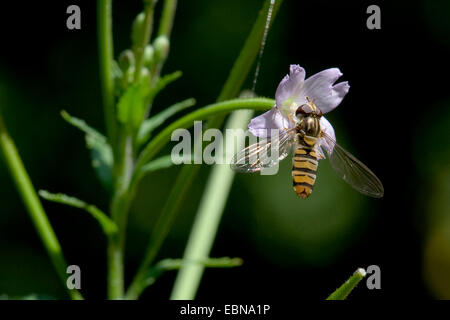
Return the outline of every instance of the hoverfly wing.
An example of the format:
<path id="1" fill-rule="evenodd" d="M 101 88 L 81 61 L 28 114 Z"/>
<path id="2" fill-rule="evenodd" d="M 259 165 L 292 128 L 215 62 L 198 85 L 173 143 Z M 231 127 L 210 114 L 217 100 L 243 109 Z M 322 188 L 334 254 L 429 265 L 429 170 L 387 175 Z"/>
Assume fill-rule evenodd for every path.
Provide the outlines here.
<path id="1" fill-rule="evenodd" d="M 339 176 L 351 186 L 362 194 L 376 198 L 381 198 L 384 194 L 384 189 L 382 183 L 374 173 L 366 166 L 343 148 L 335 141 L 330 137 L 326 133 L 322 132 L 327 145 L 332 148 L 332 152 L 328 153 L 328 158 L 332 167 Z"/>
<path id="2" fill-rule="evenodd" d="M 295 140 L 295 129 L 290 129 L 286 130 L 279 130 L 279 137 L 262 139 L 236 153 L 231 162 L 231 168 L 236 171 L 246 173 L 258 172 L 263 169 L 272 167 L 277 164 L 282 160 L 287 157 Z"/>

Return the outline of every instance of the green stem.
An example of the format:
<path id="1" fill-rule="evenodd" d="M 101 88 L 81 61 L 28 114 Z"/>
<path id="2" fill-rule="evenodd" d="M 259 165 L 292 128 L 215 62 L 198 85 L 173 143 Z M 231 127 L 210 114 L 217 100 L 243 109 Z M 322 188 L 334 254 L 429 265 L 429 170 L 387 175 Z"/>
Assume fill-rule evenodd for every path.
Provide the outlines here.
<path id="1" fill-rule="evenodd" d="M 108 239 L 108 298 L 114 300 L 123 298 L 124 288 L 124 268 L 123 263 L 125 242 L 127 218 L 132 196 L 130 194 L 129 189 L 131 177 L 133 170 L 133 163 L 132 138 L 124 130 L 120 130 L 119 140 L 117 144 L 116 156 L 113 169 L 114 179 L 114 194 L 111 203 L 111 218 L 116 223 L 118 230 L 117 234 L 111 235 Z"/>
<path id="2" fill-rule="evenodd" d="M 186 261 L 199 261 L 207 259 L 209 257 L 226 203 L 233 180 L 234 176 L 234 172 L 230 170 L 228 166 L 215 165 L 213 170 L 210 175 L 192 228 L 190 234 L 183 258 Z M 186 264 L 181 266 L 174 285 L 170 299 L 177 300 L 190 300 L 194 299 L 202 277 L 205 266 L 200 264 Z M 254 112 L 250 110 L 241 110 L 233 113 L 227 123 L 226 128 L 234 129 L 238 128 L 242 129 L 248 124 Z M 227 155 L 234 150 L 227 150 Z M 225 141 L 224 145 L 228 145 Z"/>
<path id="3" fill-rule="evenodd" d="M 165 0 L 158 31 L 158 36 L 165 36 L 169 40 L 171 33 L 177 5 L 177 0 Z M 167 51 L 165 55 L 151 70 L 152 87 L 156 84 L 160 76 L 163 67 L 168 55 Z"/>
<path id="4" fill-rule="evenodd" d="M 113 171 L 114 177 L 114 194 L 111 203 L 111 216 L 118 228 L 118 233 L 108 238 L 108 295 L 109 299 L 122 299 L 124 292 L 124 268 L 123 264 L 126 233 L 127 220 L 129 209 L 135 188 L 130 188 L 130 183 L 133 170 L 133 136 L 124 128 L 118 128 L 117 137 L 117 143 L 114 149 L 114 154 L 115 158 Z M 144 19 L 141 33 L 141 38 L 134 44 L 133 49 L 136 60 L 136 67 L 134 77 L 134 83 L 139 83 L 143 66 L 143 56 L 145 48 L 150 39 L 153 21 L 154 7 L 157 0 L 150 0 L 146 2 L 144 10 Z"/>
<path id="5" fill-rule="evenodd" d="M 123 249 L 124 245 L 126 220 L 123 221 L 121 212 L 125 211 L 127 207 L 126 194 L 126 189 L 128 185 L 129 169 L 128 155 L 126 151 L 127 142 L 127 138 L 123 136 L 123 132 L 119 132 L 116 120 L 114 90 L 114 81 L 112 72 L 113 56 L 112 17 L 112 0 L 98 0 L 98 26 L 100 74 L 106 125 L 109 139 L 114 151 L 114 194 L 111 203 L 111 213 L 113 221 L 117 224 L 118 230 L 118 234 L 108 237 L 108 297 L 111 299 L 120 299 L 123 295 Z"/>
<path id="6" fill-rule="evenodd" d="M 105 122 L 108 137 L 111 145 L 115 145 L 116 125 L 114 89 L 114 80 L 112 71 L 113 59 L 113 49 L 112 26 L 112 0 L 97 0 L 97 6 L 98 22 L 97 26 L 99 50 L 99 57 L 100 75 L 102 94 Z"/>
<path id="7" fill-rule="evenodd" d="M 351 292 L 365 276 L 366 275 L 366 271 L 364 269 L 360 268 L 356 270 L 354 274 L 342 285 L 328 297 L 327 300 L 345 300 Z"/>
<path id="8" fill-rule="evenodd" d="M 107 250 L 108 264 L 108 298 L 111 300 L 115 300 L 122 299 L 123 295 L 124 288 L 124 284 L 123 249 L 122 241 L 123 237 L 116 234 L 108 237 L 108 246 Z"/>
<path id="9" fill-rule="evenodd" d="M 41 240 L 59 276 L 67 290 L 71 298 L 75 300 L 79 300 L 83 299 L 82 295 L 76 290 L 71 290 L 66 287 L 67 274 L 67 265 L 64 258 L 61 247 L 38 197 L 34 189 L 31 181 L 28 175 L 15 145 L 12 139 L 9 135 L 0 114 L 0 147 L 5 157 L 6 163 L 20 195 L 24 203 Z"/>
<path id="10" fill-rule="evenodd" d="M 234 173 L 226 167 L 216 165 L 211 172 L 192 228 L 184 255 L 184 259 L 200 259 L 208 257 L 212 248 L 222 215 L 234 177 Z M 223 88 L 218 100 L 225 99 L 231 95 L 237 95 L 258 53 L 261 55 L 268 31 L 283 0 L 274 1 L 266 0 L 250 34 L 229 76 L 232 81 L 227 81 Z M 199 287 L 204 270 L 204 266 L 191 264 L 182 267 L 177 276 L 170 299 L 193 299 Z M 232 114 L 227 127 L 244 129 L 254 112 L 242 112 Z M 208 127 L 220 127 L 224 117 L 216 117 L 208 123 Z"/>
<path id="11" fill-rule="evenodd" d="M 144 31 L 142 34 L 142 38 L 139 44 L 133 48 L 136 59 L 136 67 L 134 79 L 135 83 L 139 82 L 143 65 L 143 56 L 145 48 L 150 39 L 153 21 L 154 7 L 156 3 L 156 0 L 150 0 L 146 5 L 144 23 Z M 175 14 L 177 0 L 165 0 L 160 24 L 158 34 L 160 36 L 165 36 L 169 39 Z M 151 72 L 151 80 L 153 86 L 157 81 L 165 60 L 165 58 L 158 62 L 158 63 Z M 138 175 L 136 182 L 131 184 L 128 191 L 128 201 L 131 201 L 137 188 L 137 183 L 140 176 Z M 139 172 L 139 162 L 134 172 Z M 165 224 L 165 222 L 161 220 L 160 224 Z M 126 211 L 122 214 L 126 215 Z M 126 216 L 122 219 L 126 220 Z M 163 226 L 160 230 L 164 230 Z M 143 166 L 146 163 L 142 163 Z"/>
<path id="12" fill-rule="evenodd" d="M 163 9 L 160 22 L 158 33 L 159 36 L 165 36 L 169 39 L 171 32 L 172 28 L 176 9 L 177 4 L 177 0 L 165 0 Z"/>
<path id="13" fill-rule="evenodd" d="M 144 61 L 143 57 L 145 48 L 148 43 L 149 43 L 152 31 L 154 8 L 157 1 L 155 0 L 148 0 L 145 5 L 144 12 L 144 16 L 143 29 L 141 33 L 141 38 L 138 43 L 133 46 L 133 49 L 135 57 L 136 64 L 135 66 L 134 83 L 138 83 L 141 77 L 141 73 Z"/>

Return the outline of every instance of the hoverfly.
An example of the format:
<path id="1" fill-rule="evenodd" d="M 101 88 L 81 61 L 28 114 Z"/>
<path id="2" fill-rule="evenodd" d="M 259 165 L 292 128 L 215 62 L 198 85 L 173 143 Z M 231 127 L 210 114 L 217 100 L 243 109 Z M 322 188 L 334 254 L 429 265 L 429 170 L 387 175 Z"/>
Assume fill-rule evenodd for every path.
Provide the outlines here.
<path id="1" fill-rule="evenodd" d="M 381 198 L 384 194 L 384 189 L 382 183 L 370 169 L 345 150 L 321 128 L 320 121 L 323 112 L 307 97 L 307 103 L 298 106 L 294 117 L 290 116 L 288 120 L 292 122 L 293 127 L 288 129 L 281 129 L 277 139 L 266 138 L 239 151 L 233 158 L 231 165 L 233 170 L 247 173 L 258 172 L 263 169 L 271 167 L 288 156 L 291 150 L 294 149 L 292 173 L 294 190 L 299 197 L 305 199 L 311 194 L 316 178 L 316 174 L 319 160 L 324 158 L 320 148 L 321 144 L 326 143 L 328 146 L 327 150 L 328 158 L 332 167 L 341 178 L 360 193 L 376 198 Z M 270 160 L 270 153 L 274 150 L 278 152 L 278 159 Z"/>

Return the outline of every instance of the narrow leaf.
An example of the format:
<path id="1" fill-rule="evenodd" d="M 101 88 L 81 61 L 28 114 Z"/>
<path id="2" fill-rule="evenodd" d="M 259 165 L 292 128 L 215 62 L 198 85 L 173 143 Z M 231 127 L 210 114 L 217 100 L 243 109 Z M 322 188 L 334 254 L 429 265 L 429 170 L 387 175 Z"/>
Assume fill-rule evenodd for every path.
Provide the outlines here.
<path id="1" fill-rule="evenodd" d="M 103 230 L 105 234 L 109 235 L 117 232 L 117 226 L 108 216 L 95 206 L 88 204 L 81 200 L 77 198 L 69 196 L 65 194 L 59 193 L 51 193 L 45 190 L 40 190 L 39 195 L 43 198 L 49 201 L 55 202 L 67 205 L 84 210 L 91 214 L 99 223 Z"/>
<path id="2" fill-rule="evenodd" d="M 63 110 L 61 112 L 61 116 L 69 123 L 76 127 L 87 134 L 94 136 L 98 139 L 102 139 L 106 141 L 106 138 L 100 133 L 96 130 L 89 126 L 84 120 L 71 116 L 67 111 Z"/>
<path id="3" fill-rule="evenodd" d="M 74 117 L 73 117 L 63 110 L 61 113 L 62 117 L 69 123 L 76 127 L 85 133 L 85 139 L 87 147 L 91 152 L 92 165 L 106 190 L 111 191 L 112 189 L 112 173 L 113 157 L 112 150 L 107 141 L 106 137 L 88 125 L 84 120 Z"/>
<path id="4" fill-rule="evenodd" d="M 195 260 L 175 259 L 165 259 L 159 262 L 155 267 L 161 268 L 165 270 L 172 270 L 179 269 L 181 266 L 189 264 L 199 264 L 205 267 L 212 268 L 227 268 L 241 266 L 244 261 L 240 258 L 220 257 L 222 258 L 208 258 Z"/>
<path id="5" fill-rule="evenodd" d="M 205 267 L 214 268 L 229 268 L 234 267 L 241 266 L 243 262 L 242 259 L 238 258 L 223 257 L 221 258 L 211 258 L 196 260 L 170 259 L 165 259 L 158 262 L 154 267 L 150 268 L 144 281 L 144 287 L 148 286 L 154 283 L 156 280 L 163 272 L 168 271 L 180 269 L 182 266 L 190 264 L 199 264 Z"/>
<path id="6" fill-rule="evenodd" d="M 243 260 L 240 258 L 221 257 L 223 258 L 212 258 L 200 259 L 196 261 L 191 261 L 185 260 L 185 263 L 194 263 L 203 265 L 204 267 L 211 268 L 227 268 L 240 266 L 243 264 Z"/>
<path id="7" fill-rule="evenodd" d="M 152 117 L 144 121 L 141 126 L 138 133 L 137 141 L 139 145 L 141 145 L 146 142 L 150 138 L 152 131 L 165 122 L 169 118 L 181 111 L 192 106 L 196 103 L 195 99 L 191 98 L 175 104 L 169 107 Z"/>
<path id="8" fill-rule="evenodd" d="M 350 278 L 327 298 L 327 300 L 345 300 L 350 293 L 365 276 L 367 271 L 363 270 L 365 269 L 359 268 Z"/>

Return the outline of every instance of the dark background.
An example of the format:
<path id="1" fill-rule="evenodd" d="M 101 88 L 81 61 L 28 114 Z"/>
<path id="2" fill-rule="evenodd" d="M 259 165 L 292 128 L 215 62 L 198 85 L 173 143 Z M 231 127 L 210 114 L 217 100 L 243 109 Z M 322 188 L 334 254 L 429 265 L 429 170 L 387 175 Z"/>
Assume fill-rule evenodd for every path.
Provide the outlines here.
<path id="1" fill-rule="evenodd" d="M 333 175 L 327 161 L 322 161 L 313 195 L 306 201 L 299 200 L 292 191 L 288 160 L 283 164 L 277 176 L 237 176 L 235 180 L 211 256 L 237 256 L 245 261 L 240 268 L 206 270 L 197 298 L 323 299 L 356 269 L 374 264 L 381 267 L 381 290 L 369 290 L 361 284 L 351 299 L 450 298 L 450 201 L 449 132 L 450 118 L 448 82 L 450 43 L 449 1 L 346 2 L 285 0 L 269 34 L 256 90 L 259 95 L 273 97 L 278 83 L 289 70 L 289 64 L 301 64 L 309 76 L 329 67 L 339 67 L 352 88 L 341 105 L 327 116 L 335 128 L 338 141 L 371 168 L 383 182 L 386 196 L 378 201 L 358 194 Z M 62 1 L 51 4 L 28 2 L 0 6 L 0 83 L 2 110 L 6 124 L 17 145 L 36 188 L 67 193 L 107 209 L 108 199 L 92 169 L 82 134 L 62 120 L 58 113 L 62 108 L 103 131 L 103 119 L 99 84 L 94 1 Z M 169 57 L 163 71 L 183 70 L 184 76 L 156 98 L 155 111 L 188 97 L 196 97 L 198 108 L 215 100 L 251 28 L 263 1 L 257 0 L 237 0 L 219 1 L 179 1 Z M 67 298 L 4 166 L 0 161 L 0 294 L 18 296 L 35 293 L 57 298 Z M 45 202 L 44 206 L 60 240 L 69 264 L 78 264 L 82 271 L 82 292 L 88 298 L 105 298 L 105 240 L 96 223 L 86 214 L 64 206 Z M 130 217 L 125 273 L 129 282 L 142 256 L 149 235 L 179 168 L 156 172 L 143 181 Z M 177 258 L 181 256 L 210 167 L 204 165 L 160 254 L 161 258 Z M 115 56 L 128 47 L 131 22 L 142 7 L 140 1 L 115 1 L 113 7 Z M 173 271 L 166 274 L 143 295 L 143 299 L 168 298 L 175 275 Z M 66 7 L 77 3 L 81 8 L 82 30 L 66 30 Z M 381 7 L 381 30 L 368 30 L 366 9 L 372 3 Z M 245 87 L 251 87 L 252 72 Z"/>

